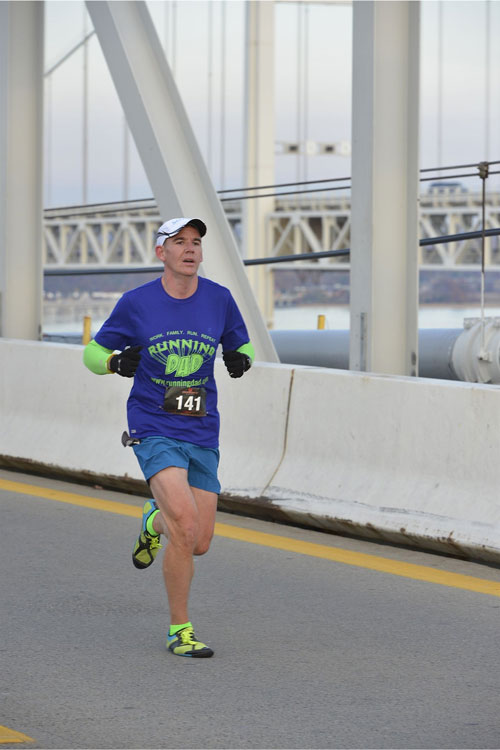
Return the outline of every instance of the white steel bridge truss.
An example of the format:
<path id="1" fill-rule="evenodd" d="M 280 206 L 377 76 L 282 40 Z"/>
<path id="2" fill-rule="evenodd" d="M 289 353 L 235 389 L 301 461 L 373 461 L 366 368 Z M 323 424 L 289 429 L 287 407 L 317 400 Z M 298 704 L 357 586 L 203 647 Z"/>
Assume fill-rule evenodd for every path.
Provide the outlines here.
<path id="1" fill-rule="evenodd" d="M 136 266 L 157 264 L 154 248 L 156 230 L 163 220 L 153 200 L 46 210 L 44 220 L 44 267 L 95 267 L 132 265 Z M 350 247 L 350 197 L 336 197 L 329 199 L 276 199 L 274 210 L 266 216 L 268 245 L 259 257 L 273 257 L 344 249 Z M 420 201 L 420 239 L 482 230 L 481 193 L 440 193 L 422 195 Z M 419 248 L 419 263 L 422 268 L 464 268 L 481 264 L 481 239 L 464 239 L 459 241 Z M 488 193 L 485 213 L 487 229 L 500 227 L 500 193 Z M 241 235 L 242 203 L 236 200 L 224 203 L 226 215 L 239 244 Z M 301 266 L 343 269 L 349 268 L 349 256 L 298 261 Z M 500 237 L 487 238 L 485 245 L 485 266 L 500 266 Z"/>

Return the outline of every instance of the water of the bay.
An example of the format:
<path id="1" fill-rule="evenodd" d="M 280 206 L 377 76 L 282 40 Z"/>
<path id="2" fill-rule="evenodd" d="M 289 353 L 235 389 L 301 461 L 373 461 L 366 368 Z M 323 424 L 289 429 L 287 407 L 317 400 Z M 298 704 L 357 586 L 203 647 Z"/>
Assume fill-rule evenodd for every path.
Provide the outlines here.
<path id="1" fill-rule="evenodd" d="M 332 330 L 348 330 L 350 325 L 350 314 L 348 305 L 310 305 L 306 306 L 284 307 L 274 309 L 274 330 L 312 330 L 318 328 L 318 315 L 325 315 L 325 328 Z M 465 318 L 481 317 L 480 307 L 435 305 L 420 306 L 419 315 L 419 329 L 461 329 Z M 43 330 L 46 337 L 61 334 L 80 334 L 83 329 L 83 315 L 91 316 L 91 330 L 93 335 L 97 332 L 107 316 L 101 306 L 98 311 L 91 306 L 85 309 L 79 306 L 71 311 L 67 310 L 67 315 L 57 318 L 48 311 L 44 318 Z M 486 307 L 484 313 L 486 317 L 500 317 L 500 307 Z M 109 313 L 113 307 L 115 300 L 109 302 Z"/>
<path id="2" fill-rule="evenodd" d="M 325 315 L 325 328 L 333 330 L 347 330 L 350 325 L 350 315 L 349 306 L 345 305 L 328 306 L 324 305 L 315 305 L 313 306 L 277 308 L 274 312 L 274 329 L 279 330 L 297 330 L 316 329 L 318 325 L 318 315 Z M 435 305 L 426 305 L 419 308 L 419 329 L 453 329 L 462 328 L 464 319 L 481 316 L 480 307 Z M 500 307 L 487 307 L 484 312 L 485 316 L 490 317 L 500 316 Z"/>

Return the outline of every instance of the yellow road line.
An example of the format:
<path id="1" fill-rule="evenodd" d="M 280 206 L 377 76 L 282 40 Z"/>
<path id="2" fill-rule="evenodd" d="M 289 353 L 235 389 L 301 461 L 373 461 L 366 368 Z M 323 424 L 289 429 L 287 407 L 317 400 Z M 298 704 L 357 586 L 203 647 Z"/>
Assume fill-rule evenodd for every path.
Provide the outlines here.
<path id="1" fill-rule="evenodd" d="M 104 500 L 74 493 L 51 489 L 23 483 L 0 479 L 0 489 L 17 493 L 34 496 L 74 505 L 132 517 L 142 517 L 142 509 L 128 504 L 117 502 Z"/>
<path id="2" fill-rule="evenodd" d="M 361 553 L 316 543 L 306 542 L 273 534 L 260 532 L 226 524 L 216 523 L 215 532 L 218 536 L 253 544 L 292 552 L 411 579 L 470 591 L 500 597 L 500 582 L 493 581 L 450 572 L 412 563 L 403 562 L 365 553 Z M 98 499 L 73 493 L 56 490 L 0 479 L 0 490 L 4 490 L 53 500 L 65 503 L 138 518 L 142 515 L 141 508 L 123 503 Z"/>
<path id="3" fill-rule="evenodd" d="M 34 740 L 30 737 L 19 732 L 10 729 L 4 726 L 0 725 L 0 744 L 22 743 L 27 742 L 33 742 Z"/>
<path id="4" fill-rule="evenodd" d="M 377 571 L 408 578 L 500 597 L 500 582 L 492 581 L 450 572 L 412 563 L 407 563 L 378 556 L 293 539 L 221 524 L 216 524 L 216 533 L 220 536 L 283 550 Z"/>

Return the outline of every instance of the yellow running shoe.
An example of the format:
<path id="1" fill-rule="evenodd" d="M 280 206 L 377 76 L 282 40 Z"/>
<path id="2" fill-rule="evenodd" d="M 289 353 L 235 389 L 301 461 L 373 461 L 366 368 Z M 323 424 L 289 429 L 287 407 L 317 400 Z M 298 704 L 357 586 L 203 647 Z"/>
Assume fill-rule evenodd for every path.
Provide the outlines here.
<path id="1" fill-rule="evenodd" d="M 133 549 L 132 558 L 134 566 L 139 569 L 144 569 L 150 566 L 153 562 L 161 546 L 159 534 L 151 534 L 147 529 L 146 525 L 149 517 L 159 511 L 156 503 L 152 500 L 147 500 L 144 505 L 142 518 L 141 531 Z"/>
<path id="2" fill-rule="evenodd" d="M 212 657 L 214 653 L 213 650 L 203 643 L 197 640 L 192 626 L 188 626 L 172 635 L 167 635 L 167 648 L 175 654 L 181 656 L 204 658 Z"/>

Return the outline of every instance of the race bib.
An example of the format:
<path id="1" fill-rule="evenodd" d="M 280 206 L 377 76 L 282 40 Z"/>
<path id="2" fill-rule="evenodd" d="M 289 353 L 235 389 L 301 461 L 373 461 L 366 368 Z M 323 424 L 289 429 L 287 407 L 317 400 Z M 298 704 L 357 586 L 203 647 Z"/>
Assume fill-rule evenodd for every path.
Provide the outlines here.
<path id="1" fill-rule="evenodd" d="M 185 416 L 202 417 L 206 416 L 206 389 L 202 387 L 174 387 L 166 388 L 163 408 L 166 412 Z"/>

